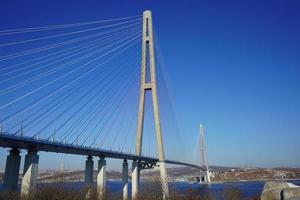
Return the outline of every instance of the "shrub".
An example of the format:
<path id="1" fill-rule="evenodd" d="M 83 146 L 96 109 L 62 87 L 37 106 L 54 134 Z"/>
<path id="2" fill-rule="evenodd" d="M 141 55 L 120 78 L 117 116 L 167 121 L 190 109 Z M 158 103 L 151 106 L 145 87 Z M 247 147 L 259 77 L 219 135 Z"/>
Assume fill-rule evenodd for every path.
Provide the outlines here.
<path id="1" fill-rule="evenodd" d="M 224 200 L 239 200 L 243 199 L 243 195 L 240 189 L 238 188 L 230 187 L 226 187 L 228 188 L 224 188 L 224 190 L 222 192 L 222 196 Z"/>

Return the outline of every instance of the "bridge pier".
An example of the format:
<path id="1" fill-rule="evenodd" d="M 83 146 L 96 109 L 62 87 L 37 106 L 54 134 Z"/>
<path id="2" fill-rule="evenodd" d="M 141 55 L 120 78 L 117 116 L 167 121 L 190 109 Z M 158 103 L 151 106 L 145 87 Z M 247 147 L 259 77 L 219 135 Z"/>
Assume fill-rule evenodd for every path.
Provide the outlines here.
<path id="1" fill-rule="evenodd" d="M 19 175 L 20 165 L 21 156 L 19 155 L 20 151 L 17 149 L 11 149 L 9 154 L 7 157 L 5 170 L 4 181 L 3 186 L 4 190 L 11 191 L 16 191 L 17 189 Z"/>
<path id="2" fill-rule="evenodd" d="M 86 161 L 85 164 L 85 180 L 84 178 L 85 186 L 87 187 L 91 187 L 93 183 L 93 166 L 94 164 L 92 156 L 88 156 Z"/>
<path id="3" fill-rule="evenodd" d="M 138 165 L 138 161 L 134 160 L 133 159 L 132 166 L 132 200 L 134 200 L 138 199 L 139 186 L 139 182 L 140 170 Z"/>
<path id="4" fill-rule="evenodd" d="M 122 171 L 123 175 L 122 179 L 123 187 L 123 200 L 128 200 L 128 163 L 126 159 L 123 162 Z"/>
<path id="5" fill-rule="evenodd" d="M 24 168 L 22 181 L 21 186 L 21 197 L 27 196 L 35 192 L 37 183 L 38 169 L 39 156 L 37 155 L 37 151 L 33 150 L 28 150 L 28 152 L 26 156 L 25 157 Z"/>
<path id="6" fill-rule="evenodd" d="M 206 175 L 207 179 L 206 177 L 208 183 L 210 183 L 211 182 L 210 177 L 210 172 L 207 168 Z"/>
<path id="7" fill-rule="evenodd" d="M 91 197 L 91 188 L 93 184 L 93 168 L 94 164 L 92 156 L 88 156 L 86 161 L 85 164 L 85 174 L 84 181 L 85 187 L 87 190 L 85 198 L 88 199 L 92 198 Z"/>
<path id="8" fill-rule="evenodd" d="M 100 200 L 104 200 L 106 196 L 106 161 L 104 157 L 101 157 L 99 161 L 98 162 L 98 168 L 97 183 L 97 187 L 98 199 Z"/>
<path id="9" fill-rule="evenodd" d="M 200 170 L 200 182 L 203 183 L 210 183 L 211 182 L 210 179 L 210 174 L 209 170 L 202 170 L 204 171 Z"/>

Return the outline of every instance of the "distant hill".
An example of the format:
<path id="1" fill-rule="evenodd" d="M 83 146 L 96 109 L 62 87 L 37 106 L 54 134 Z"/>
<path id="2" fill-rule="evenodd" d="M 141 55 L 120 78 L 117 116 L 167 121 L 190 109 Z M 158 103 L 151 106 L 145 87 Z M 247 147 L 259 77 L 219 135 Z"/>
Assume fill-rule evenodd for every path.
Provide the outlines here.
<path id="1" fill-rule="evenodd" d="M 212 172 L 212 176 L 211 180 L 216 182 L 237 181 L 267 180 L 281 179 L 300 179 L 300 168 L 242 168 L 230 167 L 210 166 L 210 171 Z M 67 170 L 63 171 L 51 170 L 46 170 L 42 171 L 39 171 L 39 176 L 38 178 L 39 182 L 59 182 L 80 181 L 84 181 L 84 170 Z M 173 167 L 171 168 L 167 168 L 168 175 L 171 181 L 190 181 L 194 179 L 199 176 L 199 169 L 188 167 Z M 146 179 L 155 179 L 159 178 L 159 172 L 158 168 L 154 169 L 143 170 L 141 173 L 141 178 L 145 180 Z M 107 170 L 107 178 L 111 180 L 122 180 L 122 173 L 119 171 Z M 0 181 L 3 181 L 4 172 L 0 172 Z M 94 178 L 95 180 L 98 172 L 94 171 Z M 20 173 L 19 180 L 22 176 Z M 131 174 L 129 171 L 129 177 Z"/>

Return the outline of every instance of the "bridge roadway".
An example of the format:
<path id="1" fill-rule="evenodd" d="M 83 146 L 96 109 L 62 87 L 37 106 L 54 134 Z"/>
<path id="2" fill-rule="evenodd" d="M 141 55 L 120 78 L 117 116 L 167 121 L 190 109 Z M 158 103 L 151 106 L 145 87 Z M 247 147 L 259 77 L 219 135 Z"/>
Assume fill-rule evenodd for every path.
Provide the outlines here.
<path id="1" fill-rule="evenodd" d="M 30 137 L 20 136 L 13 136 L 9 134 L 1 132 L 0 137 L 0 146 L 4 148 L 33 149 L 31 150 L 41 151 L 61 153 L 70 154 L 92 156 L 118 159 L 134 160 L 144 162 L 155 164 L 159 162 L 158 158 L 149 157 L 145 156 L 140 156 L 133 154 L 116 151 L 105 150 L 100 148 L 92 147 L 77 145 L 68 144 L 55 141 L 51 141 L 43 139 L 38 139 Z M 200 166 L 184 162 L 175 161 L 169 160 L 165 160 L 165 163 L 170 164 L 185 166 L 201 169 L 205 169 Z"/>

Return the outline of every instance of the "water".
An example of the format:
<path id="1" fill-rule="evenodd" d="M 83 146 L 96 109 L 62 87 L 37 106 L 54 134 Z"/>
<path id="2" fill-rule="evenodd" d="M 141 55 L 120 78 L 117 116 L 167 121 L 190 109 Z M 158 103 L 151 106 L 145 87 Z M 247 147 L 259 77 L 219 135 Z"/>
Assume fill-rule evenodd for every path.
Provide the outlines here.
<path id="1" fill-rule="evenodd" d="M 226 188 L 236 188 L 240 189 L 240 190 L 246 198 L 248 198 L 258 196 L 262 193 L 264 185 L 264 181 L 257 181 L 253 182 L 241 182 L 219 183 L 215 183 L 208 185 L 206 185 L 194 183 L 191 184 L 186 182 L 180 182 L 170 183 L 170 188 L 175 188 L 179 191 L 185 192 L 190 189 L 200 190 L 198 191 L 200 192 L 208 188 L 213 191 L 216 195 L 217 199 L 221 199 L 221 194 L 225 187 Z M 57 186 L 63 184 L 63 187 L 67 189 L 81 189 L 85 186 L 83 182 L 72 182 L 70 183 L 59 183 L 61 184 L 53 183 L 43 183 L 39 184 L 39 187 L 56 186 L 53 184 L 57 184 Z M 122 190 L 122 182 L 118 181 L 107 181 L 107 189 L 112 192 L 115 192 L 120 193 Z M 287 181 L 298 185 L 300 185 L 300 180 L 294 180 L 292 181 Z M 131 190 L 131 185 L 129 183 L 129 194 Z"/>
<path id="2" fill-rule="evenodd" d="M 264 182 L 262 181 L 256 181 L 254 182 L 242 182 L 220 183 L 215 183 L 208 185 L 202 185 L 195 183 L 191 184 L 186 182 L 180 182 L 170 183 L 170 188 L 176 188 L 178 191 L 185 192 L 190 189 L 194 189 L 199 191 L 200 192 L 208 188 L 213 191 L 216 195 L 217 199 L 221 199 L 221 194 L 224 188 L 228 188 L 232 187 L 240 189 L 240 190 L 246 198 L 254 197 L 256 196 L 260 196 L 264 186 Z M 85 188 L 84 187 L 84 183 L 82 182 L 67 182 L 63 183 L 39 183 L 38 186 L 39 188 L 48 187 L 62 187 L 66 189 L 76 189 L 76 190 Z M 121 193 L 122 189 L 122 182 L 118 181 L 107 181 L 107 189 L 112 192 Z M 292 181 L 287 181 L 298 185 L 300 185 L 300 180 L 294 180 Z M 131 184 L 129 184 L 129 194 L 131 190 Z M 1 184 L 0 188 L 2 188 Z M 146 187 L 146 185 L 143 186 Z"/>
<path id="3" fill-rule="evenodd" d="M 204 192 L 207 188 L 214 192 L 217 198 L 217 199 L 221 199 L 222 191 L 227 188 L 238 188 L 246 198 L 248 198 L 258 196 L 261 194 L 264 186 L 264 182 L 260 181 L 255 181 L 257 182 L 241 182 L 221 183 L 216 183 L 208 185 L 191 184 L 183 183 L 176 183 L 176 188 L 181 190 L 184 191 L 188 190 L 189 188 L 198 189 L 199 189 L 200 193 L 203 189 Z"/>

